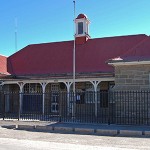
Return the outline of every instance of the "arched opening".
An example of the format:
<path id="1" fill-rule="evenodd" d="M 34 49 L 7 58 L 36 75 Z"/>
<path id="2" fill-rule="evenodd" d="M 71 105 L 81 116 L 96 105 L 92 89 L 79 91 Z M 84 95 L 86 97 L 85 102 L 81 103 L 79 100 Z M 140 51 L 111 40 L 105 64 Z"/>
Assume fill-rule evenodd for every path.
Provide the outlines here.
<path id="1" fill-rule="evenodd" d="M 43 103 L 43 95 L 42 88 L 41 84 L 37 83 L 26 83 L 23 88 L 23 92 L 22 105 L 22 113 L 34 113 L 34 112 L 38 113 L 42 113 Z"/>
<path id="2" fill-rule="evenodd" d="M 26 83 L 23 88 L 24 93 L 29 93 L 27 94 L 31 93 L 29 94 L 34 93 L 42 93 L 42 88 L 41 84 L 37 83 Z"/>
<path id="3" fill-rule="evenodd" d="M 20 89 L 18 84 L 4 84 L 2 88 L 2 89 L 4 92 L 15 93 L 19 93 Z"/>
<path id="4" fill-rule="evenodd" d="M 93 98 L 94 91 L 94 87 L 92 83 L 90 82 L 78 82 L 75 84 L 76 88 L 76 103 L 79 104 L 93 103 L 94 101 L 94 96 Z M 72 88 L 73 90 L 73 85 L 71 85 L 70 89 L 71 93 L 73 91 Z"/>
<path id="5" fill-rule="evenodd" d="M 16 117 L 18 112 L 19 104 L 19 93 L 20 89 L 18 84 L 5 84 L 4 86 L 3 84 L 4 97 L 4 101 L 1 101 L 1 110 L 3 109 L 2 107 L 4 107 L 5 114 L 5 118 L 12 116 L 10 117 Z"/>
<path id="6" fill-rule="evenodd" d="M 94 87 L 92 83 L 90 82 L 77 82 L 76 85 L 76 91 L 75 95 L 76 94 L 74 103 L 71 102 L 74 100 L 72 96 L 70 100 L 69 101 L 70 105 L 69 105 L 72 111 L 69 112 L 74 113 L 75 110 L 75 113 L 76 119 L 83 120 L 83 121 L 87 121 L 93 118 L 93 117 L 95 113 L 95 96 Z M 72 90 L 72 84 L 71 86 L 71 92 Z"/>
<path id="7" fill-rule="evenodd" d="M 66 109 L 68 108 L 64 106 L 67 106 L 67 95 L 66 97 L 67 93 L 67 88 L 65 84 L 61 82 L 62 83 L 49 83 L 46 85 L 45 92 L 45 113 L 47 113 L 53 115 L 57 115 L 61 113 L 61 116 L 63 112 L 64 114 L 65 109 Z"/>

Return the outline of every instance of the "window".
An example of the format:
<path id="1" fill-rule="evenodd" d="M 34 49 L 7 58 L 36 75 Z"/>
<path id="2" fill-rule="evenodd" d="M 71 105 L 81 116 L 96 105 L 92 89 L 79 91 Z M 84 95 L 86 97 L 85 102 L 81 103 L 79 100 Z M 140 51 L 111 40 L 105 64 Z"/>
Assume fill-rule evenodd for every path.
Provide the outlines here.
<path id="1" fill-rule="evenodd" d="M 113 82 L 109 82 L 109 90 L 112 90 L 115 85 L 115 83 Z"/>
<path id="2" fill-rule="evenodd" d="M 83 22 L 79 22 L 78 25 L 78 34 L 83 34 Z"/>
<path id="3" fill-rule="evenodd" d="M 58 92 L 59 90 L 59 84 L 51 84 L 51 91 L 54 92 Z"/>
<path id="4" fill-rule="evenodd" d="M 77 92 L 76 95 L 76 103 L 79 104 L 84 104 L 85 102 L 85 92 L 84 91 L 82 92 Z"/>

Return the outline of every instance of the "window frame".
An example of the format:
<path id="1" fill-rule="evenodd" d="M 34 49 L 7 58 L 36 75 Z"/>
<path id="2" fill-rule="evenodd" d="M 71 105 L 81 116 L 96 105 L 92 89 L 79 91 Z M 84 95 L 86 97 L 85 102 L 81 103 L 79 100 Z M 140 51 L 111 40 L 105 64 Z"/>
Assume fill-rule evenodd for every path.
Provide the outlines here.
<path id="1" fill-rule="evenodd" d="M 78 22 L 78 34 L 81 35 L 82 35 L 84 31 L 83 26 L 83 22 Z"/>

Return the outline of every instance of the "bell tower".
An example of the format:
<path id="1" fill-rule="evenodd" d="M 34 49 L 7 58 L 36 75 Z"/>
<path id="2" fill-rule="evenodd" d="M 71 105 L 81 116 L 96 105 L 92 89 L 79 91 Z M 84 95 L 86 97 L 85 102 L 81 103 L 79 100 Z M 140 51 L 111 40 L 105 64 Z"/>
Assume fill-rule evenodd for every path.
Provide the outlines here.
<path id="1" fill-rule="evenodd" d="M 75 33 L 76 44 L 82 44 L 86 43 L 89 38 L 90 40 L 89 31 L 89 26 L 90 22 L 85 14 L 79 14 L 75 20 L 76 34 Z"/>

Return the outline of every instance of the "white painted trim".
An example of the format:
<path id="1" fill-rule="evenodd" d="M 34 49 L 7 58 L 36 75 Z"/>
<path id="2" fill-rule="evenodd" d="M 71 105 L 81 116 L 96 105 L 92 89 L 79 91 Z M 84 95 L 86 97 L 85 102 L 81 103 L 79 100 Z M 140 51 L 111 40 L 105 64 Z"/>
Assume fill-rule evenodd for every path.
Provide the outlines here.
<path id="1" fill-rule="evenodd" d="M 75 19 L 75 24 L 76 30 L 75 37 L 81 37 L 85 36 L 89 34 L 89 27 L 88 27 L 90 23 L 90 21 L 86 18 L 82 18 L 80 19 Z M 83 23 L 83 34 L 78 34 L 78 23 L 81 22 Z"/>
<path id="2" fill-rule="evenodd" d="M 45 109 L 45 91 L 47 83 L 45 82 L 41 82 L 43 83 L 40 83 L 42 87 L 42 93 L 43 91 L 42 95 L 43 93 L 42 100 L 42 111 L 44 115 Z"/>
<path id="3" fill-rule="evenodd" d="M 56 80 L 57 80 L 57 83 L 62 83 L 62 82 L 64 83 L 69 82 L 73 82 L 73 79 L 42 79 L 44 80 L 40 79 L 42 80 L 34 80 L 30 79 L 32 80 L 22 80 L 8 81 L 3 81 L 3 85 L 6 84 L 18 84 L 19 86 L 19 82 L 23 82 L 23 84 L 32 83 L 37 83 L 41 84 L 42 83 L 46 83 L 46 85 L 49 83 L 56 83 Z M 85 82 L 100 81 L 98 82 L 107 81 L 115 81 L 115 77 L 106 77 L 102 78 L 84 78 L 76 79 L 75 82 Z"/>
<path id="4" fill-rule="evenodd" d="M 76 17 L 75 22 L 76 23 L 86 21 L 89 25 L 90 21 L 90 20 L 86 18 L 82 18 L 78 19 Z"/>
<path id="5" fill-rule="evenodd" d="M 97 100 L 97 90 L 98 84 L 102 81 L 96 81 L 98 80 L 90 82 L 93 84 L 95 93 L 95 115 L 97 118 L 98 111 L 98 107 L 97 103 L 98 105 Z"/>
<path id="6" fill-rule="evenodd" d="M 150 64 L 150 61 L 135 61 L 131 62 L 122 62 L 110 63 L 107 64 L 115 66 L 128 65 L 143 65 Z"/>
<path id="7" fill-rule="evenodd" d="M 18 83 L 20 90 L 19 96 L 20 106 L 20 113 L 22 113 L 23 105 L 23 97 L 22 92 L 23 94 L 24 83 L 22 82 L 18 82 Z"/>
<path id="8" fill-rule="evenodd" d="M 72 112 L 71 111 L 72 106 L 70 106 L 70 93 L 69 95 L 71 84 L 72 86 L 73 82 L 64 82 L 65 86 L 66 84 L 67 90 L 67 113 L 68 115 Z"/>

